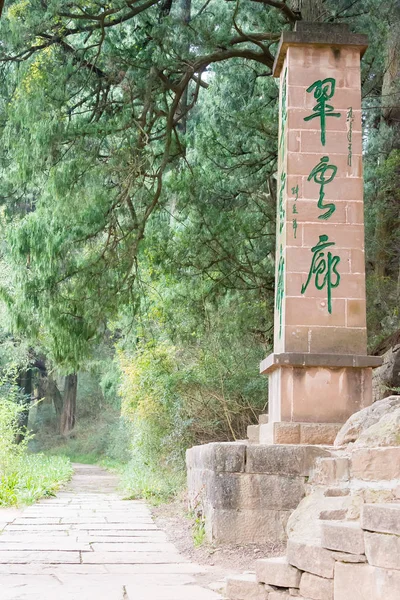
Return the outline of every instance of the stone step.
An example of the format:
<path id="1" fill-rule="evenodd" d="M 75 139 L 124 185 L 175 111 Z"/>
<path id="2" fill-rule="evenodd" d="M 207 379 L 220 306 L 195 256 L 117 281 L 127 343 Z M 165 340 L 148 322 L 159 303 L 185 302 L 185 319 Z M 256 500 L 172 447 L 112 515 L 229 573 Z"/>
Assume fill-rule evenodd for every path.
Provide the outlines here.
<path id="1" fill-rule="evenodd" d="M 361 525 L 364 530 L 381 533 L 400 535 L 400 503 L 390 503 L 386 504 L 380 503 L 375 504 L 366 504 L 362 507 L 361 520 Z"/>
<path id="2" fill-rule="evenodd" d="M 360 526 L 359 521 L 355 522 L 326 522 L 322 523 L 322 546 L 327 549 L 359 555 L 365 553 L 364 537 L 364 533 Z"/>
<path id="3" fill-rule="evenodd" d="M 246 573 L 241 575 L 231 576 L 226 579 L 225 595 L 230 600 L 268 600 L 268 587 L 257 581 L 255 573 Z"/>
<path id="4" fill-rule="evenodd" d="M 274 586 L 284 588 L 299 588 L 301 576 L 301 571 L 289 564 L 287 556 L 282 556 L 256 560 L 256 578 L 259 583 L 264 583 L 270 586 Z"/>
<path id="5" fill-rule="evenodd" d="M 286 422 L 275 422 L 260 425 L 259 438 L 261 444 L 287 444 L 322 445 L 333 445 L 336 436 L 341 427 L 341 424 L 329 423 L 308 423 Z"/>

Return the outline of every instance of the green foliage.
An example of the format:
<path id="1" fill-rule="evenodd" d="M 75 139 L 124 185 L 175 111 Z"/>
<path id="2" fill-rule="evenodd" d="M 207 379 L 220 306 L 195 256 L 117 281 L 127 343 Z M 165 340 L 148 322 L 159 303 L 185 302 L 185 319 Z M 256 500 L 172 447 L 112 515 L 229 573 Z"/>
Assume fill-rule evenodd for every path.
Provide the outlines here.
<path id="1" fill-rule="evenodd" d="M 16 445 L 16 438 L 19 432 L 18 421 L 18 416 L 23 407 L 16 402 L 19 392 L 12 380 L 2 379 L 0 389 L 0 506 L 20 505 L 32 503 L 44 496 L 53 495 L 71 476 L 72 470 L 69 460 L 62 458 L 50 458 L 43 455 L 27 455 L 28 436 L 20 444 Z"/>

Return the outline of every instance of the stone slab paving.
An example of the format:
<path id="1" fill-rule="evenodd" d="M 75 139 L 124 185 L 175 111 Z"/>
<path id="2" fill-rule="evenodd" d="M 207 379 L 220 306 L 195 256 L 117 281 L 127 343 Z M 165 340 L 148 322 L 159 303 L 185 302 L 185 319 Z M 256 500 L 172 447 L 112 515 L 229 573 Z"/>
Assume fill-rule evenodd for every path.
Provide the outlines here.
<path id="1" fill-rule="evenodd" d="M 70 485 L 55 498 L 45 500 L 22 511 L 0 510 L 0 600 L 218 600 L 222 597 L 213 591 L 198 584 L 195 576 L 204 574 L 205 568 L 187 561 L 167 539 L 165 533 L 157 528 L 147 505 L 141 501 L 124 501 L 118 493 L 116 477 L 95 466 L 75 465 L 75 474 Z"/>

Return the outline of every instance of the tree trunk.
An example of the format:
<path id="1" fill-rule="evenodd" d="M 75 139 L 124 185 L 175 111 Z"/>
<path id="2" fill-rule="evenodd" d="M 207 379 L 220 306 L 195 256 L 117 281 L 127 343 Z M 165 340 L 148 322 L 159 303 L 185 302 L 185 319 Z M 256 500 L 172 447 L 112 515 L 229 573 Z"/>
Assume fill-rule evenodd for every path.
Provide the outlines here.
<path id="1" fill-rule="evenodd" d="M 61 435 L 66 436 L 72 431 L 75 425 L 76 411 L 77 382 L 77 374 L 75 373 L 66 376 L 65 383 L 64 395 L 62 412 L 60 422 L 60 431 Z"/>
<path id="2" fill-rule="evenodd" d="M 54 407 L 57 419 L 58 427 L 60 429 L 62 410 L 63 412 L 63 398 L 58 388 L 56 381 L 49 375 L 47 380 L 46 397 L 48 400 L 53 402 Z"/>
<path id="3" fill-rule="evenodd" d="M 187 114 L 185 114 L 188 106 L 188 100 L 189 88 L 190 84 L 188 84 L 182 96 L 179 107 L 179 113 L 185 115 L 179 122 L 177 128 L 181 133 L 185 134 L 187 129 Z M 188 25 L 191 19 L 191 6 L 192 0 L 181 0 L 180 5 L 180 15 L 182 22 L 186 25 Z M 189 45 L 187 49 L 189 50 Z"/>
<path id="4" fill-rule="evenodd" d="M 325 0 L 291 0 L 290 4 L 290 8 L 294 11 L 301 13 L 302 20 L 306 21 L 315 22 L 324 22 L 329 14 L 325 6 Z"/>
<path id="5" fill-rule="evenodd" d="M 27 431 L 28 425 L 30 405 L 32 398 L 32 368 L 28 368 L 21 371 L 18 376 L 17 383 L 23 393 L 22 410 L 18 416 L 18 423 L 20 431 L 15 439 L 17 444 L 21 443 L 24 439 Z"/>

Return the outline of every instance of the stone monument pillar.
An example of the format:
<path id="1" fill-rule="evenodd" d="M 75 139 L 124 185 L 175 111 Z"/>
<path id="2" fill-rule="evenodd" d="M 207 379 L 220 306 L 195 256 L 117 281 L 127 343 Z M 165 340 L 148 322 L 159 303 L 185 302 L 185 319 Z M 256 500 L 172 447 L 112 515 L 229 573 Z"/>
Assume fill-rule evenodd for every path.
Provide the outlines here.
<path id="1" fill-rule="evenodd" d="M 332 443 L 338 428 L 352 413 L 372 403 L 372 368 L 380 364 L 380 358 L 367 356 L 364 237 L 360 58 L 367 48 L 367 36 L 350 33 L 345 25 L 333 25 L 299 22 L 295 31 L 282 34 L 273 72 L 280 80 L 280 119 L 277 197 L 277 224 L 274 352 L 261 363 L 261 373 L 269 375 L 269 422 L 259 440 L 265 443 Z"/>

